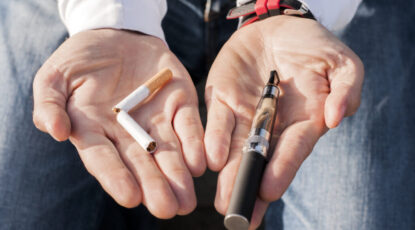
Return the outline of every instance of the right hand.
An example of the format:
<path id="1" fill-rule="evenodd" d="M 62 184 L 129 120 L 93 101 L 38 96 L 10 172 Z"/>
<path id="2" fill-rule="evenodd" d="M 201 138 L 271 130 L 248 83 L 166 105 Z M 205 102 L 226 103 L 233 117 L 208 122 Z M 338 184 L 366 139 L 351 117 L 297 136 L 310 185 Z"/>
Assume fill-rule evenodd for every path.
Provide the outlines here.
<path id="1" fill-rule="evenodd" d="M 242 149 L 250 130 L 256 107 L 271 70 L 277 69 L 281 80 L 280 85 L 281 92 L 278 104 L 278 112 L 273 133 L 277 143 L 273 154 L 265 169 L 251 223 L 251 228 L 258 227 L 269 203 L 280 198 L 290 184 L 302 163 L 311 152 L 318 139 L 330 128 L 336 127 L 344 117 L 352 115 L 359 107 L 364 71 L 361 61 L 352 51 L 316 21 L 308 19 L 289 16 L 278 16 L 269 18 L 240 29 L 230 38 L 221 50 L 211 68 L 206 85 L 205 98 L 208 109 L 208 115 L 205 138 L 207 162 L 210 169 L 220 171 L 215 202 L 216 209 L 224 215 L 227 211 L 235 180 L 242 156 Z"/>
<path id="2" fill-rule="evenodd" d="M 35 77 L 33 86 L 34 94 L 34 108 L 33 119 L 37 128 L 48 133 L 58 141 L 69 139 L 75 145 L 86 168 L 100 183 L 104 189 L 108 193 L 121 205 L 127 207 L 135 207 L 142 202 L 155 217 L 162 218 L 170 218 L 177 214 L 182 215 L 187 214 L 195 208 L 196 202 L 192 176 L 200 176 L 206 169 L 203 142 L 203 129 L 199 116 L 196 91 L 187 71 L 161 40 L 154 37 L 126 31 L 109 29 L 101 29 L 82 32 L 66 40 L 43 65 Z M 143 150 L 134 140 L 116 121 L 116 116 L 110 109 L 140 85 L 163 68 L 170 68 L 173 73 L 173 79 L 151 99 L 130 115 L 158 142 L 158 150 L 152 155 Z"/>

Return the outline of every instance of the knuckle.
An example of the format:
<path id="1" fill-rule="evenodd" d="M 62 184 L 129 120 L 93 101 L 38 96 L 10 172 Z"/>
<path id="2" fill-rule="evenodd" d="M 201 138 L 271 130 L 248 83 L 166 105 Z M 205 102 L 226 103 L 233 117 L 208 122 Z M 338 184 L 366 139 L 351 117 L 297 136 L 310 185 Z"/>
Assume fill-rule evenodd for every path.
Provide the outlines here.
<path id="1" fill-rule="evenodd" d="M 207 134 L 212 136 L 215 137 L 220 137 L 224 135 L 225 131 L 223 128 L 215 127 L 217 128 L 209 129 L 207 133 Z"/>
<path id="2" fill-rule="evenodd" d="M 183 142 L 187 143 L 188 144 L 196 145 L 197 144 L 201 145 L 202 144 L 201 137 L 200 137 L 197 135 L 189 135 L 191 136 L 187 136 L 183 138 Z"/>
<path id="3" fill-rule="evenodd" d="M 352 51 L 350 51 L 351 54 L 349 55 L 350 63 L 357 69 L 363 69 L 364 67 L 364 65 L 362 61 L 359 56 Z"/>
<path id="4" fill-rule="evenodd" d="M 361 60 L 358 56 L 354 55 L 350 57 L 346 60 L 346 65 L 350 72 L 358 76 L 359 77 L 363 77 L 364 70 L 364 66 Z"/>
<path id="5" fill-rule="evenodd" d="M 153 159 L 145 153 L 135 152 L 130 154 L 129 153 L 128 159 L 133 166 L 137 168 L 141 168 L 139 167 L 143 165 L 148 165 L 153 164 Z"/>
<path id="6" fill-rule="evenodd" d="M 222 170 L 225 165 L 228 158 L 229 146 L 226 146 L 222 144 L 218 146 L 212 151 L 208 152 L 208 157 L 209 157 L 207 162 L 210 169 L 211 170 L 217 172 L 221 170 Z"/>
<path id="7" fill-rule="evenodd" d="M 246 101 L 242 99 L 241 97 L 239 102 L 239 98 L 237 102 L 236 102 L 238 106 L 236 110 L 238 114 L 242 121 L 250 121 L 254 117 L 256 109 L 256 106 L 253 104 L 246 103 Z"/>
<path id="8" fill-rule="evenodd" d="M 188 169 L 184 167 L 177 166 L 173 166 L 169 171 L 170 171 L 170 175 L 174 176 L 175 177 L 177 181 L 186 181 L 190 176 Z"/>
<path id="9" fill-rule="evenodd" d="M 187 116 L 181 119 L 183 123 L 184 126 L 188 127 L 195 126 L 199 126 L 200 124 L 199 122 L 195 117 L 191 116 Z"/>
<path id="10" fill-rule="evenodd" d="M 233 150 L 237 150 L 237 151 L 241 150 L 245 142 L 245 138 L 243 137 L 234 137 L 230 146 L 230 148 L 233 152 Z"/>
<path id="11" fill-rule="evenodd" d="M 228 153 L 230 144 L 228 140 L 227 142 L 220 142 L 215 145 L 213 149 L 213 153 L 212 153 L 217 160 L 221 159 L 223 157 L 221 156 L 226 156 Z"/>
<path id="12" fill-rule="evenodd" d="M 238 111 L 237 124 L 238 124 L 245 127 L 250 127 L 255 114 L 255 109 L 253 110 L 251 110 L 252 108 L 248 109 L 242 109 Z"/>
<path id="13" fill-rule="evenodd" d="M 55 84 L 59 82 L 63 79 L 63 75 L 59 69 L 53 64 L 52 63 L 50 59 L 49 58 L 42 66 L 38 71 L 36 74 L 34 81 L 34 86 L 37 86 L 40 82 L 44 82 L 46 84 L 50 85 Z"/>
<path id="14" fill-rule="evenodd" d="M 173 152 L 180 152 L 180 145 L 179 147 L 178 143 L 174 142 L 158 141 L 157 144 L 157 151 L 154 153 L 157 154 L 160 152 L 164 152 L 168 151 Z M 150 136 L 155 136 L 157 135 L 153 135 L 150 131 Z"/>
<path id="15" fill-rule="evenodd" d="M 353 61 L 356 68 L 357 69 L 361 71 L 362 72 L 364 72 L 364 65 L 361 59 L 356 55 L 355 59 Z"/>

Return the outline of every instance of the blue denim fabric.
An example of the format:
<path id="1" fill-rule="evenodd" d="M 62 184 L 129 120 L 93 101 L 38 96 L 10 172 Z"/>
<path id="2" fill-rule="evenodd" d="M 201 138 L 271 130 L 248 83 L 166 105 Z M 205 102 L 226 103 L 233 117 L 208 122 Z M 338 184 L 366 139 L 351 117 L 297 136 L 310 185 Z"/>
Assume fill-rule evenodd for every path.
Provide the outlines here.
<path id="1" fill-rule="evenodd" d="M 413 24 L 415 17 L 415 5 L 413 1 L 384 1 L 364 1 L 353 21 L 341 35 L 341 39 L 353 49 L 361 58 L 365 65 L 365 77 L 361 107 L 355 115 L 344 120 L 340 127 L 330 131 L 319 141 L 313 152 L 301 167 L 294 181 L 281 200 L 272 204 L 268 210 L 266 217 L 266 229 L 287 229 L 292 230 L 301 229 L 357 229 L 374 230 L 391 229 L 408 230 L 415 229 L 415 66 L 415 28 Z"/>
<path id="2" fill-rule="evenodd" d="M 56 2 L 52 0 L 33 1 L 25 0 L 0 1 L 0 226 L 0 230 L 51 229 L 125 229 L 131 226 L 144 229 L 152 228 L 152 218 L 140 219 L 141 216 L 147 216 L 141 208 L 130 211 L 128 215 L 133 216 L 135 221 L 125 221 L 125 210 L 115 205 L 111 198 L 106 195 L 94 178 L 87 173 L 74 148 L 69 142 L 59 143 L 36 129 L 32 122 L 32 111 L 33 107 L 32 86 L 33 77 L 42 64 L 67 36 L 66 31 L 58 16 Z"/>
<path id="3" fill-rule="evenodd" d="M 237 20 L 225 20 L 228 9 L 235 5 L 235 1 L 231 0 L 210 0 L 210 8 L 206 12 L 205 8 L 207 0 L 168 0 L 168 12 L 162 23 L 164 32 L 166 36 L 166 40 L 170 48 L 188 70 L 192 78 L 195 83 L 205 80 L 211 64 L 222 46 L 234 31 L 237 25 Z"/>

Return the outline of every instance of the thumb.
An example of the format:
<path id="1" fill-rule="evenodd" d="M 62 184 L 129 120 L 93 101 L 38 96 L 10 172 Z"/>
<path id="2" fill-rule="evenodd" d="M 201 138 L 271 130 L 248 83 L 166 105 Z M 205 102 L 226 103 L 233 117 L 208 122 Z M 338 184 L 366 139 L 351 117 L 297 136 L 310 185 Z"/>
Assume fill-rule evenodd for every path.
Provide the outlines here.
<path id="1" fill-rule="evenodd" d="M 343 117 L 352 115 L 356 112 L 360 104 L 361 91 L 362 87 L 364 72 L 363 64 L 357 56 L 355 56 L 344 63 L 344 65 L 338 66 L 333 70 L 328 73 L 330 81 L 330 93 L 327 98 L 325 104 L 325 120 L 327 127 L 332 128 L 337 127 L 343 118 Z"/>
<path id="2" fill-rule="evenodd" d="M 40 130 L 49 133 L 56 141 L 63 141 L 69 138 L 71 127 L 69 116 L 66 112 L 67 90 L 67 83 L 60 72 L 46 62 L 37 73 L 34 80 L 33 86 L 34 102 L 33 121 L 36 127 Z"/>

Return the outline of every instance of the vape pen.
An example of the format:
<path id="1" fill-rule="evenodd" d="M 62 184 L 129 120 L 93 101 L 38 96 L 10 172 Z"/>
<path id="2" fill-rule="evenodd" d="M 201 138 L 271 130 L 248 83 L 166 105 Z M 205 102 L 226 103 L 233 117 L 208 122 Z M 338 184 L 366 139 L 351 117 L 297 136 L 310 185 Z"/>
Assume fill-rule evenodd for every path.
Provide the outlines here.
<path id="1" fill-rule="evenodd" d="M 278 97 L 280 92 L 278 87 L 279 81 L 278 73 L 275 70 L 271 72 L 269 80 L 264 89 L 260 100 L 257 106 L 256 111 L 248 138 L 243 149 L 242 158 L 233 189 L 230 202 L 224 222 L 226 228 L 230 230 L 248 229 L 254 206 L 261 182 L 263 173 L 268 159 L 268 151 L 277 110 Z"/>

